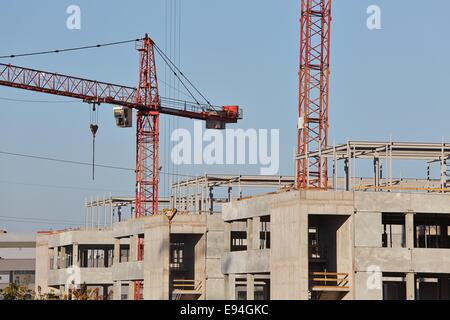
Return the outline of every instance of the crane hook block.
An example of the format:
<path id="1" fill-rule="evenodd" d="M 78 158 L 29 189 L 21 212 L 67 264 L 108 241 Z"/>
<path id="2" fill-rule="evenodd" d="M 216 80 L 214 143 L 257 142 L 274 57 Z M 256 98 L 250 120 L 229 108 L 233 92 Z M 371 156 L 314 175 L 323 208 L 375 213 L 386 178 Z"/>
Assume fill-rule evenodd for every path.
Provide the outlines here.
<path id="1" fill-rule="evenodd" d="M 90 129 L 94 138 L 95 138 L 97 132 L 99 127 L 97 127 L 99 126 L 95 124 L 91 124 L 90 127 Z"/>

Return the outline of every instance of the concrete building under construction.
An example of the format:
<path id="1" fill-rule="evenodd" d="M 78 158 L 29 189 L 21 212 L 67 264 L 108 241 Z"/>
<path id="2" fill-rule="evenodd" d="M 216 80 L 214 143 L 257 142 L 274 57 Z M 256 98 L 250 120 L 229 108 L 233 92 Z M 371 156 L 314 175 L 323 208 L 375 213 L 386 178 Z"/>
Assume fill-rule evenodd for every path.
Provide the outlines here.
<path id="1" fill-rule="evenodd" d="M 328 190 L 296 190 L 294 177 L 206 175 L 173 184 L 171 197 L 160 199 L 161 214 L 145 217 L 118 220 L 117 212 L 133 214 L 134 199 L 114 198 L 86 202 L 86 225 L 81 229 L 39 234 L 37 238 L 36 287 L 67 291 L 76 275 L 78 283 L 103 287 L 105 299 L 194 299 L 266 300 L 270 299 L 331 300 L 344 299 L 403 300 L 450 299 L 450 198 L 447 174 L 447 160 L 450 156 L 450 146 L 444 144 L 380 142 L 350 142 L 323 151 L 317 156 L 326 160 L 333 169 L 333 177 L 328 180 Z M 408 160 L 424 162 L 424 178 L 395 178 L 393 169 Z M 355 176 L 355 166 L 364 167 L 368 162 L 372 173 L 364 178 Z"/>

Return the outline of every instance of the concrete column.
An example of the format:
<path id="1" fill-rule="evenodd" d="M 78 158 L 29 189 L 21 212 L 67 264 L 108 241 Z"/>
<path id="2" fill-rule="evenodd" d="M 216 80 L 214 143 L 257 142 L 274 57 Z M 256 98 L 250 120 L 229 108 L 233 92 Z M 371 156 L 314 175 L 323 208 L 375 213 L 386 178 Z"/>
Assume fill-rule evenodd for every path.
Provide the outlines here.
<path id="1" fill-rule="evenodd" d="M 231 229 L 232 224 L 227 222 L 225 222 L 224 225 L 224 252 L 230 252 L 231 250 Z"/>
<path id="2" fill-rule="evenodd" d="M 202 294 L 199 298 L 199 300 L 204 300 L 205 298 L 206 277 L 206 234 L 203 234 L 196 244 L 194 248 L 194 280 L 202 282 Z"/>
<path id="3" fill-rule="evenodd" d="M 73 243 L 72 254 L 72 265 L 75 266 L 79 267 L 78 254 L 78 243 Z"/>
<path id="4" fill-rule="evenodd" d="M 275 205 L 271 210 L 271 250 L 270 255 L 271 277 L 271 300 L 307 300 L 309 295 L 308 292 L 309 287 L 308 258 L 308 216 L 306 206 L 302 205 L 299 196 L 293 198 L 292 205 L 287 206 L 284 202 L 282 206 Z"/>
<path id="5" fill-rule="evenodd" d="M 66 248 L 64 247 L 60 247 L 60 268 L 67 268 L 66 261 Z"/>
<path id="6" fill-rule="evenodd" d="M 127 299 L 130 300 L 134 300 L 134 283 L 133 281 L 129 281 L 128 284 L 129 284 L 128 287 L 128 295 Z"/>
<path id="7" fill-rule="evenodd" d="M 380 159 L 377 157 L 375 157 L 373 161 L 374 165 L 374 184 L 376 187 L 380 186 Z M 378 191 L 378 189 L 375 190 Z"/>
<path id="8" fill-rule="evenodd" d="M 130 236 L 130 247 L 129 254 L 130 252 L 130 257 L 129 261 L 132 262 L 137 261 L 138 255 L 138 237 L 137 235 L 134 235 Z"/>
<path id="9" fill-rule="evenodd" d="M 252 274 L 247 274 L 247 287 L 246 285 L 247 291 L 247 300 L 253 300 L 255 299 L 254 290 L 254 275 Z"/>
<path id="10" fill-rule="evenodd" d="M 406 294 L 407 300 L 415 300 L 416 284 L 415 278 L 415 274 L 412 272 L 410 272 L 406 274 Z"/>
<path id="11" fill-rule="evenodd" d="M 170 240 L 170 229 L 166 218 L 162 216 L 160 217 L 154 217 L 151 226 L 145 230 L 145 234 L 144 257 L 150 257 L 144 266 L 144 300 L 168 300 L 170 295 L 170 281 L 169 277 L 170 273 L 169 262 Z"/>
<path id="12" fill-rule="evenodd" d="M 405 215 L 405 236 L 406 248 L 413 249 L 414 247 L 414 213 L 412 212 L 406 212 Z"/>
<path id="13" fill-rule="evenodd" d="M 247 250 L 250 250 L 254 248 L 253 243 L 253 220 L 254 219 L 250 218 L 248 219 L 247 220 L 247 224 L 246 222 L 247 228 Z"/>
<path id="14" fill-rule="evenodd" d="M 113 300 L 121 300 L 121 295 L 122 283 L 119 279 L 119 281 L 114 281 L 113 288 Z"/>
<path id="15" fill-rule="evenodd" d="M 253 220 L 253 236 L 252 234 L 253 241 L 252 248 L 256 250 L 259 250 L 261 245 L 260 242 L 260 238 L 261 226 L 260 217 L 255 217 L 251 220 Z"/>
<path id="16" fill-rule="evenodd" d="M 120 261 L 120 239 L 116 238 L 114 240 L 114 251 L 113 264 L 118 264 Z"/>
<path id="17" fill-rule="evenodd" d="M 53 269 L 58 269 L 58 247 L 54 247 L 53 250 Z"/>
<path id="18" fill-rule="evenodd" d="M 225 296 L 226 300 L 236 300 L 235 292 L 235 288 L 236 278 L 235 274 L 230 274 L 225 276 L 225 287 L 226 291 Z"/>

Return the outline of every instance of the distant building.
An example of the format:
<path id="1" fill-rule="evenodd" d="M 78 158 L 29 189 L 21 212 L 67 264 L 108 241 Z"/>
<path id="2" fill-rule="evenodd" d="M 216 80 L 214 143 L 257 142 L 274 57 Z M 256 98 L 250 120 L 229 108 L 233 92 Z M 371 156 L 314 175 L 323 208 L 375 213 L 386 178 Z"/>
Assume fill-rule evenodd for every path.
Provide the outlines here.
<path id="1" fill-rule="evenodd" d="M 0 233 L 0 290 L 8 286 L 12 283 L 23 285 L 26 285 L 29 289 L 34 290 L 35 278 L 35 267 L 36 251 L 35 249 L 36 243 L 34 234 L 9 234 Z"/>

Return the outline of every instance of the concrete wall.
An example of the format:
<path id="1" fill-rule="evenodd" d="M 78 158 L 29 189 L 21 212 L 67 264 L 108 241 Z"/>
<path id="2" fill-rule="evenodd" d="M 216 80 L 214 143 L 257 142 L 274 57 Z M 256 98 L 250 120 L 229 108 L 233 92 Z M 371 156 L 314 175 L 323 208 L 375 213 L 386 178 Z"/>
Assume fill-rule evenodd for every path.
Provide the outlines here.
<path id="1" fill-rule="evenodd" d="M 169 300 L 169 252 L 170 248 L 169 229 L 169 225 L 165 216 L 156 216 L 152 218 L 152 223 L 147 223 L 145 232 L 144 257 L 149 257 L 145 259 L 144 272 L 144 299 L 149 300 Z"/>
<path id="2" fill-rule="evenodd" d="M 416 193 L 408 193 L 378 192 L 355 192 L 355 211 L 384 212 L 395 212 L 402 213 L 410 211 L 420 213 L 427 213 L 450 214 L 450 195 L 446 194 Z"/>
<path id="3" fill-rule="evenodd" d="M 48 272 L 50 268 L 49 261 L 50 257 L 49 252 L 48 241 L 48 237 L 44 235 L 37 235 L 36 240 L 36 255 L 35 278 L 35 291 L 38 292 L 38 287 L 40 287 L 42 291 L 42 295 L 49 292 L 48 283 Z"/>
<path id="4" fill-rule="evenodd" d="M 229 274 L 231 273 L 238 274 L 257 273 L 270 272 L 271 269 L 270 264 L 271 258 L 270 254 L 270 250 L 266 249 L 267 250 L 255 250 L 241 251 L 225 253 L 222 258 L 222 267 L 221 269 L 223 274 Z"/>
<path id="5" fill-rule="evenodd" d="M 112 285 L 112 274 L 111 269 L 107 268 L 80 268 L 78 269 L 64 269 L 52 270 L 48 271 L 48 285 L 51 286 L 70 285 L 73 279 L 76 283 L 80 281 L 89 285 L 100 285 L 98 284 Z"/>
<path id="6" fill-rule="evenodd" d="M 270 257 L 271 285 L 271 299 L 276 300 L 284 299 L 297 300 L 304 300 L 308 299 L 308 217 L 307 213 L 301 205 L 299 193 L 290 193 L 289 198 L 277 202 L 271 209 L 271 253 Z"/>
<path id="7" fill-rule="evenodd" d="M 348 300 L 353 300 L 355 295 L 354 284 L 355 282 L 353 269 L 354 253 L 354 232 L 353 234 L 354 226 L 354 221 L 353 216 L 341 216 L 342 223 L 337 230 L 336 235 L 336 272 L 341 273 L 349 273 L 349 285 L 350 291 L 342 298 Z"/>
<path id="8" fill-rule="evenodd" d="M 127 281 L 140 279 L 144 279 L 144 261 L 133 261 L 131 262 L 127 262 L 117 263 L 113 264 L 112 269 L 112 279 L 115 281 L 121 280 L 122 281 Z"/>
<path id="9" fill-rule="evenodd" d="M 221 270 L 229 276 L 228 282 L 230 287 L 235 284 L 231 280 L 238 274 L 270 273 L 271 293 L 271 299 L 308 299 L 309 281 L 308 236 L 308 215 L 331 215 L 336 217 L 340 222 L 333 227 L 333 242 L 338 254 L 335 265 L 338 270 L 352 274 L 353 251 L 353 225 L 351 217 L 354 211 L 353 194 L 348 192 L 333 192 L 293 191 L 250 198 L 225 204 L 222 213 L 225 221 L 230 223 L 234 221 L 270 215 L 270 222 L 271 250 L 260 250 L 256 248 L 254 239 L 247 238 L 248 243 L 253 243 L 248 251 L 224 253 Z M 249 235 L 259 233 L 249 231 Z M 228 292 L 233 291 L 229 287 Z"/>
<path id="10" fill-rule="evenodd" d="M 205 299 L 210 300 L 220 300 L 224 299 L 225 295 L 224 275 L 221 271 L 221 259 L 223 251 L 224 235 L 224 223 L 220 215 L 212 215 L 207 217 L 206 247 L 206 267 L 205 282 L 206 280 L 205 289 Z"/>

